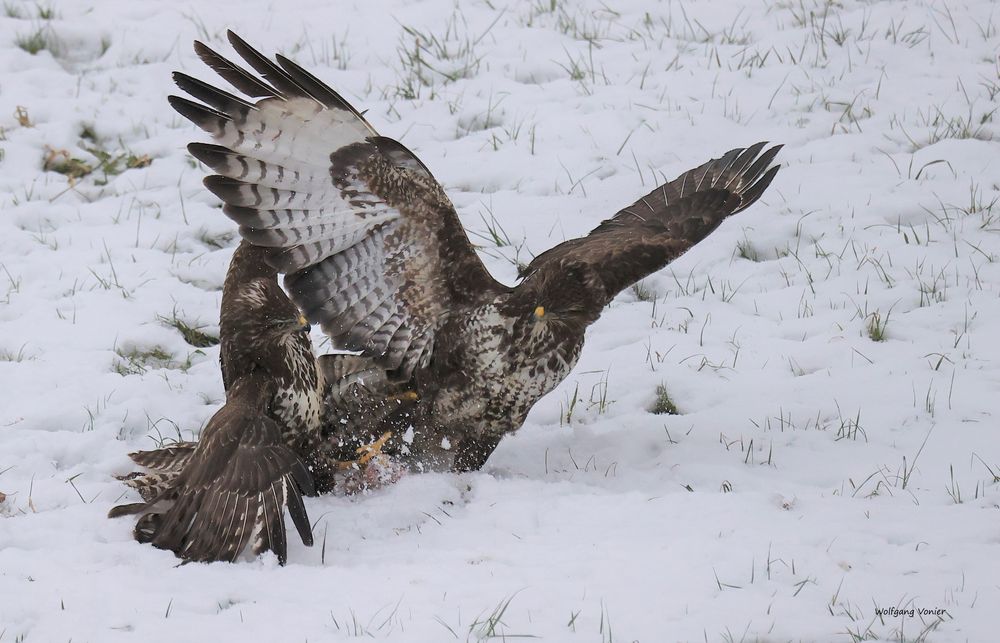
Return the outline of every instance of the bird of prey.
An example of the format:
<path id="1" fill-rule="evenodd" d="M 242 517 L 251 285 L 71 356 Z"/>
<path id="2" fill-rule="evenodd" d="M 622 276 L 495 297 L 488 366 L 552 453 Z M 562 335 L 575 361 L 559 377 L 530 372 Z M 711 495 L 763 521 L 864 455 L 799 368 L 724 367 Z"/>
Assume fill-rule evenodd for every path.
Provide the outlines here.
<path id="1" fill-rule="evenodd" d="M 287 508 L 304 543 L 312 545 L 312 534 L 301 494 L 315 495 L 315 480 L 336 468 L 323 458 L 321 422 L 325 384 L 308 335 L 309 324 L 280 288 L 275 271 L 263 260 L 264 251 L 244 241 L 234 254 L 224 285 L 220 317 L 221 363 L 227 401 L 208 423 L 197 443 L 187 442 L 131 455 L 134 461 L 152 471 L 126 476 L 126 483 L 138 490 L 146 502 L 114 507 L 109 516 L 142 513 L 135 530 L 137 539 L 174 552 L 181 558 L 198 561 L 233 560 L 249 545 L 254 555 L 272 549 L 282 563 L 286 560 L 284 513 Z"/>
<path id="2" fill-rule="evenodd" d="M 244 241 L 264 250 L 267 264 L 282 274 L 290 298 L 311 322 L 319 324 L 338 348 L 357 351 L 392 382 L 418 395 L 404 432 L 397 429 L 386 449 L 420 468 L 469 470 L 481 468 L 504 435 L 518 429 L 535 403 L 567 376 L 579 358 L 585 330 L 620 291 L 669 263 L 711 233 L 723 220 L 756 202 L 779 170 L 772 162 L 781 146 L 765 149 L 765 143 L 732 150 L 664 184 L 600 224 L 586 236 L 561 243 L 533 258 L 514 288 L 497 282 L 487 271 L 462 228 L 456 210 L 427 167 L 401 143 L 379 135 L 358 110 L 312 74 L 280 54 L 272 61 L 230 31 L 229 43 L 255 74 L 196 41 L 195 49 L 200 58 L 243 96 L 239 96 L 178 72 L 174 82 L 195 100 L 171 95 L 170 102 L 177 111 L 211 135 L 214 143 L 191 143 L 189 152 L 216 172 L 204 184 L 224 202 L 224 212 L 237 223 Z"/>

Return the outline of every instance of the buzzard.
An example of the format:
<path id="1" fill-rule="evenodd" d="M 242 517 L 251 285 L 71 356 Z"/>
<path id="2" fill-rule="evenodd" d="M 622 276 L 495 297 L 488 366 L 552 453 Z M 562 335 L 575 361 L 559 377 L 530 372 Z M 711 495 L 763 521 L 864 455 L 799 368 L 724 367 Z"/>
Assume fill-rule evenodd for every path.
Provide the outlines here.
<path id="1" fill-rule="evenodd" d="M 193 98 L 168 97 L 175 110 L 211 135 L 214 143 L 190 143 L 188 151 L 218 174 L 205 178 L 205 185 L 224 202 L 224 212 L 238 224 L 243 240 L 264 251 L 266 264 L 282 274 L 291 300 L 341 348 L 359 352 L 394 385 L 418 395 L 401 431 L 395 414 L 385 425 L 396 432 L 386 449 L 418 468 L 469 470 L 481 467 L 504 435 L 518 429 L 534 404 L 568 375 L 579 357 L 586 329 L 619 292 L 670 262 L 712 232 L 726 218 L 757 202 L 779 169 L 771 164 L 781 145 L 765 150 L 765 143 L 730 151 L 660 186 L 600 224 L 586 236 L 562 243 L 533 258 L 516 287 L 501 284 L 488 273 L 465 233 L 452 203 L 426 166 L 400 142 L 379 135 L 358 110 L 313 75 L 279 53 L 272 62 L 230 31 L 230 45 L 256 74 L 195 41 L 195 51 L 204 62 L 243 95 L 239 96 L 179 72 L 173 75 L 178 86 Z"/>
<path id="2" fill-rule="evenodd" d="M 227 402 L 210 420 L 197 443 L 185 442 L 155 450 L 131 454 L 134 461 L 152 471 L 126 476 L 126 483 L 138 490 L 146 502 L 115 507 L 109 516 L 143 512 L 135 531 L 137 539 L 174 552 L 183 559 L 200 561 L 233 560 L 250 544 L 254 554 L 271 549 L 283 563 L 286 558 L 284 513 L 287 508 L 304 543 L 312 544 L 312 534 L 301 494 L 315 495 L 315 479 L 324 480 L 324 473 L 336 470 L 331 462 L 322 460 L 327 451 L 321 448 L 324 380 L 307 332 L 310 326 L 278 285 L 275 271 L 263 260 L 264 251 L 244 241 L 234 254 L 224 285 L 220 317 L 221 363 Z"/>

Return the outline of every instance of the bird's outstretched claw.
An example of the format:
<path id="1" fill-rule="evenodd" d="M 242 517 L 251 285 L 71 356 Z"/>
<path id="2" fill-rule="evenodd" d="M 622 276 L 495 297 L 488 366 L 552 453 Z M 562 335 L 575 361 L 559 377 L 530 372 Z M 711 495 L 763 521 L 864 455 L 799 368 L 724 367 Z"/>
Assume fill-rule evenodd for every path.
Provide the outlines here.
<path id="1" fill-rule="evenodd" d="M 360 454 L 356 460 L 348 461 L 339 463 L 338 466 L 343 470 L 359 467 L 368 466 L 373 459 L 377 462 L 381 462 L 389 457 L 382 453 L 382 449 L 386 443 L 392 436 L 392 431 L 386 431 L 379 439 L 370 444 L 361 446 L 356 449 L 356 453 Z"/>

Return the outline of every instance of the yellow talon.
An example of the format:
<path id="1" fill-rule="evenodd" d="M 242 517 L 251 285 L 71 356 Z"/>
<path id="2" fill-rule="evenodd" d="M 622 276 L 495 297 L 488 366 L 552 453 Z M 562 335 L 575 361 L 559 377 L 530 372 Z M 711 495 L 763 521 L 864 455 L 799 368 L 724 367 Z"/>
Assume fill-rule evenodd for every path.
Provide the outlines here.
<path id="1" fill-rule="evenodd" d="M 377 456 L 382 456 L 381 450 L 392 435 L 392 431 L 386 431 L 380 438 L 371 444 L 362 446 L 356 449 L 356 453 L 363 454 L 355 461 L 360 465 L 364 465 Z"/>
<path id="2" fill-rule="evenodd" d="M 356 449 L 356 453 L 361 454 L 356 460 L 337 462 L 337 468 L 342 471 L 364 466 L 369 464 L 371 460 L 376 458 L 388 460 L 388 457 L 381 452 L 386 443 L 392 436 L 392 431 L 386 431 L 379 439 L 370 444 L 361 446 Z"/>

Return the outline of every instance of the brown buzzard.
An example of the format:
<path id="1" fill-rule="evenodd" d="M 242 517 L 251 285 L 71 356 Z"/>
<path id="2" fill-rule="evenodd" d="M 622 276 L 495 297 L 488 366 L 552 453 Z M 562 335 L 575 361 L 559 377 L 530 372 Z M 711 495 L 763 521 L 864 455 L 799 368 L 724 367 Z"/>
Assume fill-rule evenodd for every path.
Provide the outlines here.
<path id="1" fill-rule="evenodd" d="M 754 204 L 779 170 L 771 164 L 780 146 L 764 151 L 765 143 L 731 151 L 659 187 L 599 225 L 588 236 L 564 242 L 534 258 L 516 288 L 494 281 L 476 254 L 447 195 L 424 164 L 399 142 L 379 135 L 358 110 L 314 76 L 280 54 L 272 62 L 230 31 L 231 45 L 259 77 L 196 41 L 195 50 L 202 60 L 246 97 L 227 92 L 182 73 L 174 73 L 176 84 L 200 103 L 171 95 L 172 107 L 211 135 L 216 144 L 192 143 L 188 150 L 218 174 L 205 179 L 206 186 L 223 200 L 226 214 L 238 223 L 244 240 L 267 251 L 267 263 L 285 276 L 284 284 L 292 300 L 310 321 L 320 324 L 338 348 L 359 351 L 393 381 L 419 394 L 404 436 L 399 430 L 389 447 L 417 467 L 479 469 L 504 435 L 520 427 L 533 404 L 565 378 L 578 359 L 586 328 L 620 291 L 670 262 L 710 233 L 727 217 Z"/>
<path id="2" fill-rule="evenodd" d="M 313 354 L 306 321 L 278 284 L 275 271 L 263 259 L 264 251 L 244 241 L 234 254 L 223 289 L 220 326 L 221 362 L 227 403 L 211 418 L 197 443 L 186 442 L 151 451 L 131 454 L 134 461 L 152 471 L 126 476 L 126 483 L 137 489 L 147 502 L 116 507 L 109 513 L 112 517 L 129 513 L 143 513 L 135 529 L 137 539 L 174 552 L 183 559 L 200 561 L 233 560 L 249 545 L 254 554 L 271 549 L 283 564 L 286 558 L 284 511 L 288 510 L 304 543 L 312 544 L 311 530 L 301 494 L 315 495 L 314 477 L 325 481 L 324 473 L 336 469 L 322 458 L 326 452 L 321 446 L 324 380 Z"/>

